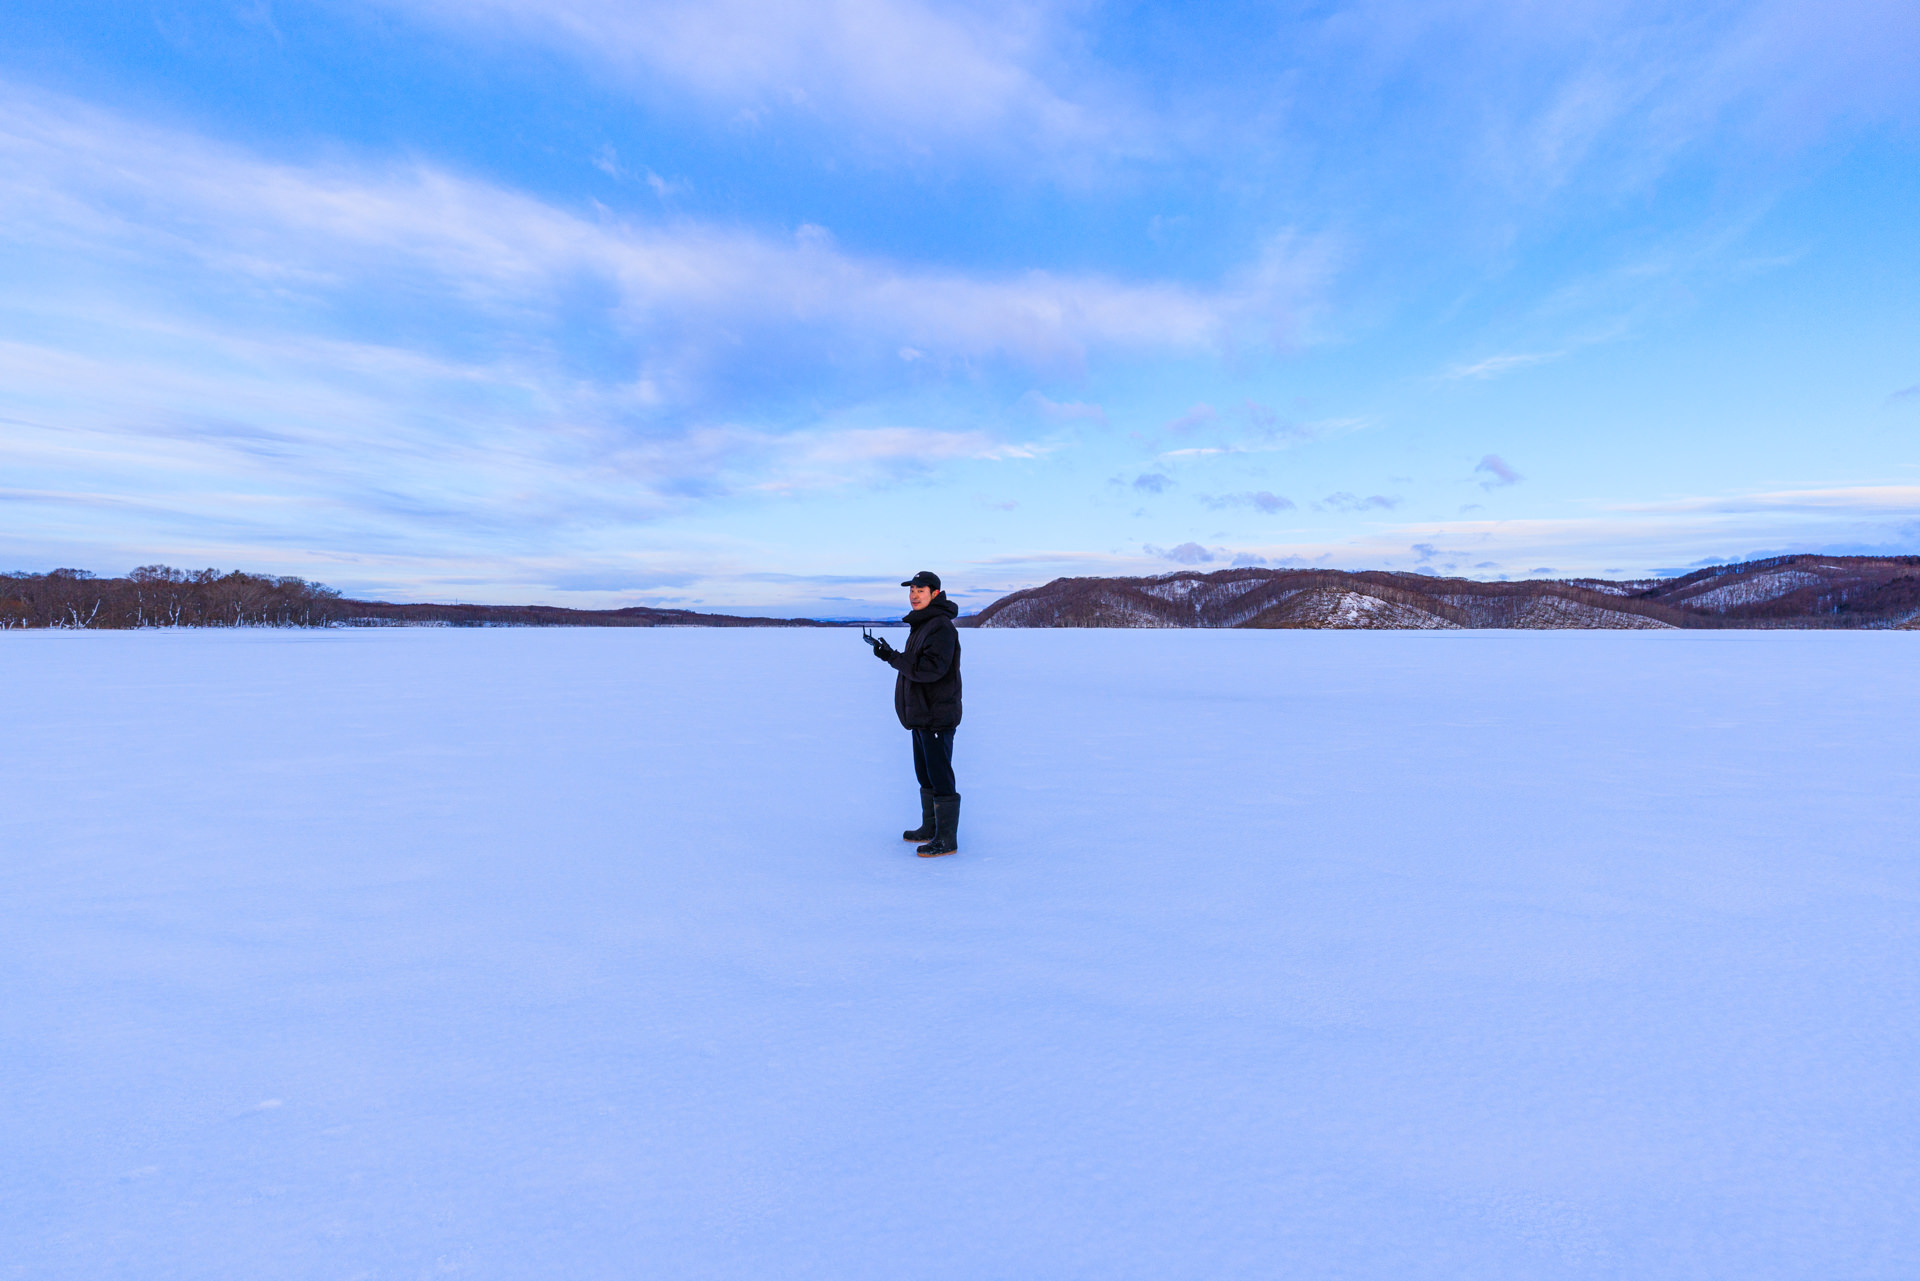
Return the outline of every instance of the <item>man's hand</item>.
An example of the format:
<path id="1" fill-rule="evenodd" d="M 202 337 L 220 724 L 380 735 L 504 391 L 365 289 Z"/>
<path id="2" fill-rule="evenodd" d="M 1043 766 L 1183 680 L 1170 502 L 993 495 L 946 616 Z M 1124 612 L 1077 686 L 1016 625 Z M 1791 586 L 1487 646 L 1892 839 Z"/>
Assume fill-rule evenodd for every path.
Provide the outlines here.
<path id="1" fill-rule="evenodd" d="M 862 638 L 871 646 L 875 656 L 884 661 L 891 662 L 896 653 L 885 638 L 876 636 L 863 629 Z"/>

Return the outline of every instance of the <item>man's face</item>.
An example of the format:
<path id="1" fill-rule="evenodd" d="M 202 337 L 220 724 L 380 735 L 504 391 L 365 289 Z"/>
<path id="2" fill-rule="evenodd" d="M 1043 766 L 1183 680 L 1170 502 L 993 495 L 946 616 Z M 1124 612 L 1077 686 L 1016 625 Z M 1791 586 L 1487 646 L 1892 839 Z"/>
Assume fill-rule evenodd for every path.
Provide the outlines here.
<path id="1" fill-rule="evenodd" d="M 911 610 L 919 610 L 925 608 L 935 596 L 935 588 L 921 586 L 909 587 L 909 597 Z"/>

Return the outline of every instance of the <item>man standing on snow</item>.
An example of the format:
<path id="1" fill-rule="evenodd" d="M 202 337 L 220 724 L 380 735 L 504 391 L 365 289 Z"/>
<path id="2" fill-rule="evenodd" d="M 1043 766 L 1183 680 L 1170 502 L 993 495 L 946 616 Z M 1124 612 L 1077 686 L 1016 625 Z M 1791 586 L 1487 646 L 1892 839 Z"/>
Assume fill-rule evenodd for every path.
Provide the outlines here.
<path id="1" fill-rule="evenodd" d="M 911 628 L 904 650 L 896 651 L 882 638 L 873 645 L 875 654 L 897 670 L 895 705 L 901 724 L 912 732 L 915 771 L 920 785 L 922 820 L 919 828 L 903 832 L 904 840 L 927 842 L 917 846 L 916 853 L 923 858 L 957 853 L 957 828 L 961 797 L 957 793 L 952 764 L 953 739 L 963 711 L 959 637 L 954 622 L 959 608 L 944 594 L 938 575 L 923 570 L 901 585 L 909 589 L 910 612 L 902 620 Z"/>

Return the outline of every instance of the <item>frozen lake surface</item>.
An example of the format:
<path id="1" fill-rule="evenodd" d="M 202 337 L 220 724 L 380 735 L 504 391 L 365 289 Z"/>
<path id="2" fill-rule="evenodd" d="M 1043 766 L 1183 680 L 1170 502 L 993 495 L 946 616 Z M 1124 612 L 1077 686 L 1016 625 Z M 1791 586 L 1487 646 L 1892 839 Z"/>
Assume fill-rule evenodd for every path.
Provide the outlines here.
<path id="1" fill-rule="evenodd" d="M 906 735 L 891 718 L 890 678 L 851 631 L 408 631 L 0 635 L 0 1047 L 0 1278 L 1272 1278 L 1914 1278 L 1920 1251 L 1920 636 L 1882 633 L 965 632 L 967 712 L 955 759 L 965 801 L 959 857 L 918 861 L 897 833 L 918 818 Z"/>

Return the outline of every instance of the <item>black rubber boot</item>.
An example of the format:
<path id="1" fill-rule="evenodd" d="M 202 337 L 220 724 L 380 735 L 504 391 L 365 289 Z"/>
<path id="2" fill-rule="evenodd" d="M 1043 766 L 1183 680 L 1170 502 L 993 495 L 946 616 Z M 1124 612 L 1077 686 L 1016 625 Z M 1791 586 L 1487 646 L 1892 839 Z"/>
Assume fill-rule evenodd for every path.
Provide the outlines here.
<path id="1" fill-rule="evenodd" d="M 932 840 L 937 835 L 934 796 L 931 788 L 920 787 L 921 822 L 918 828 L 904 831 L 902 835 L 904 840 L 915 842 L 924 842 Z"/>
<path id="2" fill-rule="evenodd" d="M 957 794 L 934 797 L 935 835 L 931 841 L 917 847 L 916 853 L 923 858 L 947 855 L 958 852 L 957 831 L 961 797 Z"/>

